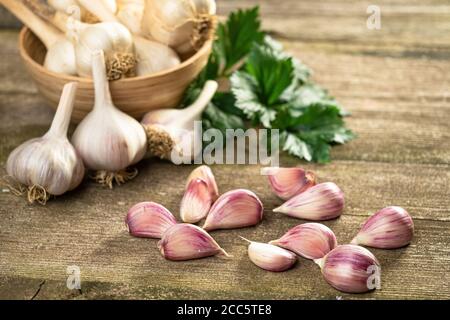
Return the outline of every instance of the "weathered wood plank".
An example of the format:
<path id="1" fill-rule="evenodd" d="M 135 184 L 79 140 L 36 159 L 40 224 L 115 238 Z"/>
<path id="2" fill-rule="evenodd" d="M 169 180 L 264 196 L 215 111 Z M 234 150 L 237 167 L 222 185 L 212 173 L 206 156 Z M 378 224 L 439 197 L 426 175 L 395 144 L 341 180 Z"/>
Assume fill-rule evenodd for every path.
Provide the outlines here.
<path id="1" fill-rule="evenodd" d="M 261 241 L 268 241 L 301 221 L 274 214 L 266 211 L 266 218 L 259 227 L 239 230 L 214 232 L 213 236 L 234 257 L 228 260 L 214 258 L 178 263 L 166 261 L 157 253 L 156 240 L 131 238 L 123 225 L 123 216 L 126 206 L 109 203 L 105 199 L 100 203 L 93 201 L 84 205 L 84 199 L 80 199 L 83 203 L 83 210 L 72 202 L 65 202 L 64 215 L 58 214 L 60 205 L 52 204 L 46 208 L 28 207 L 20 210 L 20 214 L 5 213 L 1 215 L 3 229 L 1 234 L 2 248 L 0 252 L 0 278 L 11 277 L 15 279 L 37 279 L 29 284 L 33 290 L 26 286 L 10 290 L 19 296 L 23 290 L 23 297 L 28 298 L 42 280 L 49 281 L 49 286 L 44 285 L 40 294 L 42 298 L 77 297 L 77 293 L 65 289 L 67 265 L 79 265 L 82 273 L 82 291 L 86 298 L 189 298 L 323 298 L 332 299 L 339 295 L 348 298 L 450 298 L 450 291 L 448 286 L 449 250 L 446 244 L 450 241 L 450 226 L 448 222 L 440 222 L 415 220 L 416 234 L 413 243 L 408 247 L 396 250 L 372 250 L 382 264 L 382 290 L 362 295 L 345 295 L 329 287 L 322 278 L 318 269 L 312 262 L 301 259 L 295 268 L 285 273 L 271 273 L 258 269 L 246 257 L 246 245 L 239 239 L 239 235 Z M 340 243 L 348 243 L 365 218 L 345 215 L 337 220 L 325 223 L 335 231 Z M 0 290 L 0 295 L 8 296 L 7 291 Z M 176 210 L 176 205 L 170 204 L 171 210 Z M 4 287 L 15 281 L 6 281 Z M 172 202 L 174 197 L 165 201 Z M 162 200 L 164 196 L 155 196 Z"/>

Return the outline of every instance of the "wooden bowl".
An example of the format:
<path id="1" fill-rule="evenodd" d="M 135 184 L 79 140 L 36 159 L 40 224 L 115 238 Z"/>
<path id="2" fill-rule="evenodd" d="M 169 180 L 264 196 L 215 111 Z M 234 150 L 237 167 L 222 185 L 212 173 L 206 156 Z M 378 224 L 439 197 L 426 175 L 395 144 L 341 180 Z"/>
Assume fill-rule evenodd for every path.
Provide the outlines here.
<path id="1" fill-rule="evenodd" d="M 139 120 L 150 110 L 176 107 L 180 102 L 186 89 L 206 65 L 212 48 L 212 42 L 208 41 L 196 54 L 184 61 L 177 67 L 151 75 L 125 79 L 110 82 L 110 88 L 114 104 L 123 111 Z M 44 44 L 25 26 L 21 31 L 19 41 L 19 47 L 21 56 L 38 89 L 52 107 L 56 109 L 63 87 L 66 83 L 76 81 L 79 85 L 75 100 L 74 110 L 72 116 L 72 121 L 78 124 L 92 108 L 94 103 L 94 88 L 92 79 L 64 75 L 52 72 L 43 67 L 46 50 Z"/>

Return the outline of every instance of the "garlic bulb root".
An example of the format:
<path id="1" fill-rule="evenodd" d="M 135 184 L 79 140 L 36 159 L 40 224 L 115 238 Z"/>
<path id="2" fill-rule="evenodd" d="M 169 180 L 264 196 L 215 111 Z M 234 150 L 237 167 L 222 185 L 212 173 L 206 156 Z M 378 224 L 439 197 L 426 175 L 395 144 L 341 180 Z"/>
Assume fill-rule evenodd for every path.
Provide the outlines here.
<path id="1" fill-rule="evenodd" d="M 113 187 L 114 182 L 119 186 L 135 178 L 138 174 L 138 170 L 135 168 L 128 168 L 124 170 L 120 170 L 116 172 L 109 172 L 105 170 L 100 170 L 89 176 L 91 179 L 100 184 L 109 187 L 111 190 Z"/>

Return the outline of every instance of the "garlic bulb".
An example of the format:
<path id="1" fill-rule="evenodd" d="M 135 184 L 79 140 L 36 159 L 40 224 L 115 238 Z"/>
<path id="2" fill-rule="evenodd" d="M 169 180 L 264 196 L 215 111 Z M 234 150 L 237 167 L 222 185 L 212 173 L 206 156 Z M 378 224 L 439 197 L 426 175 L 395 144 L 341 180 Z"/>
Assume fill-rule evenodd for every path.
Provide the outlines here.
<path id="1" fill-rule="evenodd" d="M 108 185 L 111 189 L 114 179 L 119 185 L 134 177 L 136 173 L 127 172 L 127 167 L 137 163 L 144 157 L 147 145 L 145 132 L 142 126 L 134 119 L 121 111 L 114 106 L 112 101 L 106 74 L 104 55 L 102 51 L 93 52 L 92 63 L 95 93 L 95 103 L 93 109 L 83 120 L 75 130 L 72 140 L 75 147 L 81 156 L 87 168 L 98 171 L 94 178 L 100 183 Z"/>
<path id="2" fill-rule="evenodd" d="M 208 39 L 212 39 L 215 30 L 216 18 L 216 5 L 215 0 L 146 0 L 145 5 L 144 16 L 142 20 L 142 30 L 144 34 L 150 38 L 174 48 L 180 55 L 185 56 L 194 51 L 198 51 Z"/>
<path id="3" fill-rule="evenodd" d="M 81 159 L 67 138 L 67 133 L 70 122 L 77 87 L 77 83 L 69 83 L 64 86 L 59 105 L 49 131 L 44 136 L 27 141 L 18 147 L 9 155 L 6 166 L 7 173 L 19 183 L 27 187 L 28 196 L 28 200 L 32 203 L 36 201 L 44 205 L 51 195 L 58 196 L 76 188 L 81 182 L 84 176 L 84 167 Z"/>
<path id="4" fill-rule="evenodd" d="M 289 251 L 279 247 L 270 244 L 255 242 L 246 239 L 241 237 L 241 238 L 250 243 L 248 247 L 248 255 L 250 259 L 254 264 L 263 269 L 269 271 L 276 272 L 280 272 L 285 271 L 293 266 L 297 260 L 297 258 L 295 254 Z"/>
<path id="5" fill-rule="evenodd" d="M 116 16 L 133 34 L 140 35 L 142 34 L 141 27 L 144 10 L 144 0 L 117 0 L 117 9 Z"/>
<path id="6" fill-rule="evenodd" d="M 157 238 L 161 238 L 164 232 L 169 228 L 177 223 L 176 219 L 168 209 L 161 205 L 153 202 L 143 202 L 135 205 L 129 210 L 125 221 L 130 234 L 136 237 Z"/>
<path id="7" fill-rule="evenodd" d="M 374 289 L 379 286 L 380 278 L 380 265 L 377 259 L 371 252 L 364 248 L 356 245 L 348 244 L 350 245 L 341 245 L 335 248 L 324 257 L 313 261 L 321 267 L 323 276 L 330 285 L 341 291 L 351 293 L 363 293 Z"/>
<path id="8" fill-rule="evenodd" d="M 315 223 L 305 223 L 292 228 L 279 239 L 268 242 L 271 244 L 276 245 L 294 252 L 299 255 L 309 259 L 320 259 L 337 246 L 337 241 L 333 231 L 323 224 Z"/>
<path id="9" fill-rule="evenodd" d="M 297 195 L 292 198 L 279 207 L 273 210 L 275 212 L 285 213 L 286 215 L 298 218 L 318 221 L 321 220 L 326 220 L 335 218 L 341 215 L 344 207 L 344 195 L 341 189 L 335 184 L 331 182 L 327 182 L 316 185 Z"/>
<path id="10" fill-rule="evenodd" d="M 162 238 L 158 243 L 158 247 L 162 255 L 169 260 L 179 261 L 203 258 L 216 255 L 228 257 L 229 256 L 207 232 L 197 226 L 189 224 L 177 224 L 167 229 Z"/>
<path id="11" fill-rule="evenodd" d="M 44 67 L 52 72 L 69 75 L 77 75 L 76 67 L 75 50 L 73 44 L 62 34 L 57 30 L 43 21 L 25 6 L 21 1 L 7 0 L 1 0 L 0 3 L 2 4 L 32 31 L 43 43 L 47 50 L 46 56 L 44 62 Z"/>
<path id="12" fill-rule="evenodd" d="M 92 52 L 99 50 L 103 50 L 105 54 L 108 74 L 108 79 L 113 80 L 117 80 L 122 78 L 135 76 L 136 70 L 136 60 L 134 52 L 133 40 L 131 34 L 126 27 L 119 23 L 115 22 L 107 22 L 92 24 L 83 23 L 61 12 L 55 10 L 46 3 L 26 1 L 31 10 L 53 24 L 62 31 L 66 33 L 67 38 L 74 43 L 77 72 L 80 77 L 92 77 Z"/>
<path id="13" fill-rule="evenodd" d="M 267 175 L 269 179 L 269 182 L 273 192 L 280 198 L 284 200 L 287 200 L 300 193 L 301 193 L 316 184 L 316 175 L 312 172 L 306 171 L 301 168 L 286 168 L 270 167 L 266 167 L 261 170 L 261 175 Z"/>
<path id="14" fill-rule="evenodd" d="M 150 155 L 170 160 L 174 163 L 179 164 L 193 160 L 201 150 L 202 135 L 195 131 L 195 121 L 201 121 L 202 113 L 213 97 L 218 87 L 217 81 L 207 81 L 198 99 L 189 107 L 182 109 L 163 109 L 151 111 L 144 116 L 142 123 L 147 133 Z"/>
<path id="15" fill-rule="evenodd" d="M 176 52 L 167 46 L 154 41 L 149 40 L 139 36 L 137 32 L 129 28 L 134 34 L 133 39 L 135 52 L 136 68 L 135 72 L 137 76 L 143 76 L 153 74 L 161 71 L 168 70 L 179 65 L 181 62 Z M 101 21 L 108 22 L 123 23 L 119 18 L 114 15 L 110 10 L 99 2 L 88 0 L 78 0 L 83 7 L 93 14 L 99 17 Z M 124 24 L 128 27 L 129 22 Z"/>
<path id="16" fill-rule="evenodd" d="M 61 12 L 69 15 L 84 22 L 91 23 L 95 23 L 99 22 L 99 19 L 88 11 L 81 7 L 77 0 L 48 0 L 48 4 L 55 9 Z M 95 2 L 99 2 L 106 7 L 112 12 L 117 12 L 117 6 L 115 0 L 95 0 Z"/>
<path id="17" fill-rule="evenodd" d="M 357 235 L 352 241 L 353 244 L 358 244 L 385 249 L 393 249 L 402 247 L 408 245 L 412 239 L 414 231 L 414 224 L 412 218 L 406 210 L 400 207 L 394 206 L 384 208 L 374 214 L 366 221 Z"/>

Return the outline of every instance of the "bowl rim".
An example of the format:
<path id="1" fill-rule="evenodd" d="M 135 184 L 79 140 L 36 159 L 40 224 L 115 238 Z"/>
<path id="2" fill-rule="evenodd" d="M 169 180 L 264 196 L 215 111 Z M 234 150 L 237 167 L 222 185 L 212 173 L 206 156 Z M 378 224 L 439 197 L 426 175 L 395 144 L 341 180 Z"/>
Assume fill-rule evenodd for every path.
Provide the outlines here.
<path id="1" fill-rule="evenodd" d="M 54 77 L 71 82 L 72 81 L 82 82 L 87 83 L 93 83 L 92 78 L 88 78 L 76 76 L 67 75 L 59 73 L 54 72 L 47 69 L 42 65 L 38 63 L 30 56 L 25 48 L 24 44 L 25 36 L 28 32 L 32 34 L 40 41 L 39 37 L 36 36 L 28 27 L 24 26 L 21 30 L 19 36 L 19 48 L 20 54 L 25 61 L 30 64 L 41 72 L 46 73 Z M 206 54 L 212 49 L 213 40 L 208 40 L 201 49 L 196 52 L 193 56 L 186 60 L 181 63 L 181 64 L 166 70 L 160 72 L 145 76 L 141 76 L 117 80 L 113 82 L 118 83 L 130 83 L 165 76 L 185 68 L 192 64 Z"/>

